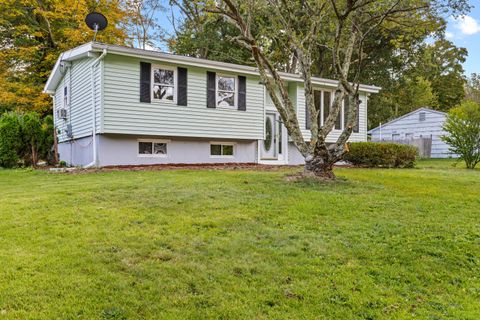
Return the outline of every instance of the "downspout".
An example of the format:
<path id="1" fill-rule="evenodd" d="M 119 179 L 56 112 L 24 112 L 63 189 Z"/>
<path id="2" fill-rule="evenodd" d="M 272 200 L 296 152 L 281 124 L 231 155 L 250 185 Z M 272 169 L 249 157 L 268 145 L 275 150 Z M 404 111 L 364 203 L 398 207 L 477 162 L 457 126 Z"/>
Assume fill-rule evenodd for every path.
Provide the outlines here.
<path id="1" fill-rule="evenodd" d="M 92 162 L 86 165 L 85 168 L 94 167 L 98 167 L 97 150 L 96 127 L 96 106 L 95 91 L 94 76 L 95 70 L 97 66 L 105 56 L 108 50 L 104 49 L 101 55 L 93 61 L 91 72 L 91 96 L 92 104 L 91 102 L 92 108 L 92 134 L 93 154 L 93 158 Z"/>

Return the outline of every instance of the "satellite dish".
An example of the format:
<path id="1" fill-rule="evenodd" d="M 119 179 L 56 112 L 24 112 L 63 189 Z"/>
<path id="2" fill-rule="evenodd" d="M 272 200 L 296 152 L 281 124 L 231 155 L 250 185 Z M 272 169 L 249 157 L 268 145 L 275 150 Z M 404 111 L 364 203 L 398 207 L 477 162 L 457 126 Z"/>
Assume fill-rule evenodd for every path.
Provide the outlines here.
<path id="1" fill-rule="evenodd" d="M 106 17 L 102 14 L 97 12 L 91 12 L 86 16 L 85 21 L 86 25 L 92 30 L 95 32 L 93 41 L 95 41 L 97 32 L 105 29 L 108 25 L 108 21 Z"/>

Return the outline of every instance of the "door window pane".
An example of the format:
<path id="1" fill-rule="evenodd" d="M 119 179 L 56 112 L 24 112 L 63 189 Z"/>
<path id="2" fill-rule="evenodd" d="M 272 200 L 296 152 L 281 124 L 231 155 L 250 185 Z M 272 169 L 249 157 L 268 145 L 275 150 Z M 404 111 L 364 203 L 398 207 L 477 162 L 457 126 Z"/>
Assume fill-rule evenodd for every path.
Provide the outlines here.
<path id="1" fill-rule="evenodd" d="M 265 151 L 269 151 L 271 148 L 273 137 L 273 129 L 271 119 L 272 118 L 268 117 L 266 118 L 265 129 L 265 138 L 264 145 Z"/>

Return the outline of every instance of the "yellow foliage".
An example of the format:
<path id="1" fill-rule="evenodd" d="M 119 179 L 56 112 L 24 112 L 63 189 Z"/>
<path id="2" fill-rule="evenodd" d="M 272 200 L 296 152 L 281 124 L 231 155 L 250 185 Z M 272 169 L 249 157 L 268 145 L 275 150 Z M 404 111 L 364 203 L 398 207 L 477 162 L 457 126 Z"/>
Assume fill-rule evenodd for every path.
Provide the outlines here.
<path id="1" fill-rule="evenodd" d="M 49 97 L 41 92 L 54 64 L 60 53 L 92 40 L 92 32 L 84 23 L 85 16 L 94 8 L 87 7 L 87 1 L 75 0 L 0 0 L 0 26 L 7 26 L 0 34 L 0 43 L 10 44 L 0 50 L 0 113 L 6 110 L 35 110 L 47 114 L 51 108 L 51 102 Z M 95 10 L 106 15 L 109 21 L 109 27 L 97 35 L 97 41 L 115 44 L 129 44 L 125 26 L 131 13 L 126 6 L 117 0 L 100 0 Z"/>

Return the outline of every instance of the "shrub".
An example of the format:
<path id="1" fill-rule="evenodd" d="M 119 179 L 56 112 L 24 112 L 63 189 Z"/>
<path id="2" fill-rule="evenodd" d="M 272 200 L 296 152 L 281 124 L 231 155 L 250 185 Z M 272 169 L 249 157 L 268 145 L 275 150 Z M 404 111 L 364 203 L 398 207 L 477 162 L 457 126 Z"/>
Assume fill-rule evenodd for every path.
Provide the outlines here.
<path id="1" fill-rule="evenodd" d="M 22 130 L 22 125 L 20 119 L 17 114 L 11 113 L 7 113 L 0 117 L 0 167 L 9 168 L 14 167 L 18 164 L 19 160 L 19 155 L 18 150 L 23 149 L 23 142 L 21 138 Z"/>
<path id="2" fill-rule="evenodd" d="M 11 112 L 0 115 L 0 167 L 4 167 L 9 168 L 17 166 L 22 159 L 24 165 L 31 165 L 35 166 L 39 158 L 52 164 L 54 156 L 52 149 L 53 141 L 53 131 L 54 129 L 52 117 L 48 116 L 43 119 L 35 112 L 30 112 L 24 114 Z"/>
<path id="3" fill-rule="evenodd" d="M 465 161 L 467 168 L 472 169 L 480 162 L 480 105 L 474 102 L 464 102 L 460 106 L 450 110 L 443 128 L 448 134 L 448 135 L 440 137 L 450 146 L 449 150 L 454 153 L 459 155 L 461 160 Z"/>
<path id="4" fill-rule="evenodd" d="M 393 143 L 356 142 L 352 143 L 349 143 L 349 152 L 344 156 L 344 160 L 356 166 L 369 167 L 407 168 L 411 168 L 414 167 L 417 154 L 417 148 L 413 146 Z"/>
<path id="5" fill-rule="evenodd" d="M 41 141 L 43 140 L 42 121 L 37 113 L 33 112 L 30 112 L 23 115 L 22 120 L 22 133 L 25 147 L 22 151 L 25 164 L 29 164 L 35 166 L 38 161 L 38 158 Z"/>

